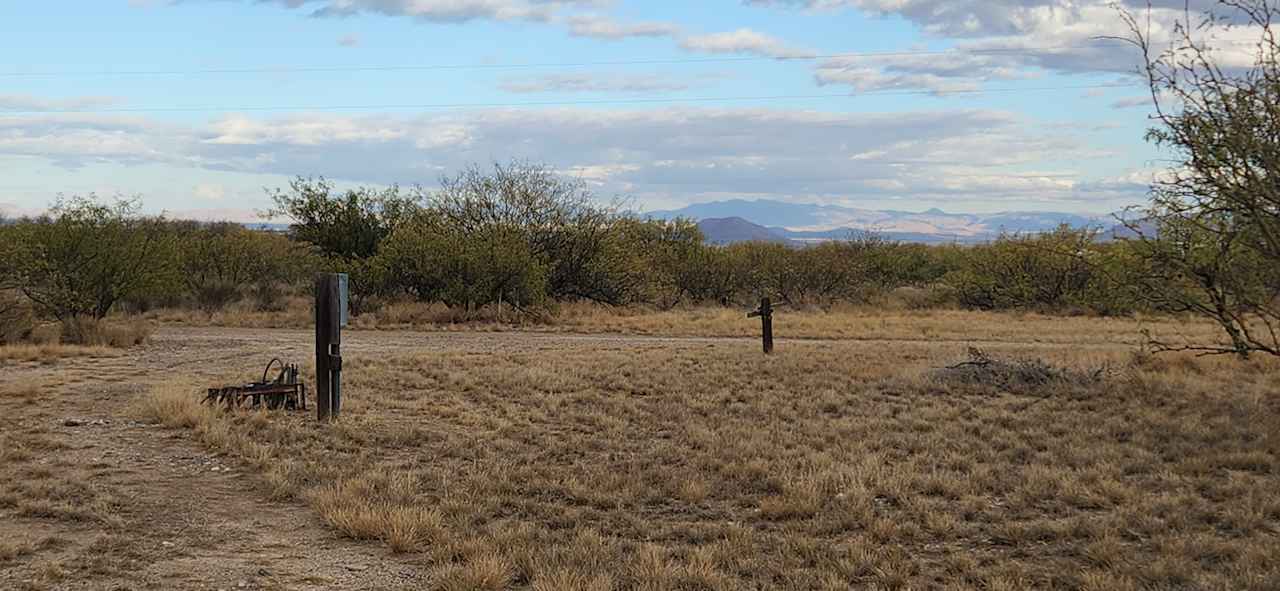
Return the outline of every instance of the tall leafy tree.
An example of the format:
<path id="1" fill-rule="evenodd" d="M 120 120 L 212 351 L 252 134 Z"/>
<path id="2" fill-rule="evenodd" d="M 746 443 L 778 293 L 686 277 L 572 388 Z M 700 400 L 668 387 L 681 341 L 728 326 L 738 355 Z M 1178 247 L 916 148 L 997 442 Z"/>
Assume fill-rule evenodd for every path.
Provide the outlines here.
<path id="1" fill-rule="evenodd" d="M 404 192 L 397 186 L 380 189 L 362 187 L 339 191 L 333 183 L 323 178 L 299 177 L 290 182 L 288 190 L 278 189 L 270 193 L 275 206 L 265 214 L 269 217 L 285 217 L 292 220 L 291 234 L 295 239 L 314 245 L 328 261 L 324 266 L 328 271 L 348 273 L 350 281 L 351 312 L 358 315 L 372 306 L 375 297 L 386 292 L 385 282 L 374 259 L 383 243 L 399 225 L 421 209 L 422 196 L 416 191 Z"/>
<path id="2" fill-rule="evenodd" d="M 91 196 L 59 200 L 47 216 L 20 223 L 12 228 L 10 273 L 19 290 L 42 310 L 63 321 L 86 317 L 101 319 L 120 301 L 174 281 L 174 237 L 161 217 L 140 216 L 137 200 L 118 200 L 113 203 L 104 203 Z"/>
<path id="3" fill-rule="evenodd" d="M 1159 348 L 1245 355 L 1256 352 L 1280 356 L 1280 47 L 1273 24 L 1280 12 L 1274 0 L 1221 0 L 1222 14 L 1191 15 L 1174 26 L 1170 45 L 1153 38 L 1146 20 L 1132 13 L 1122 13 L 1132 32 L 1130 40 L 1140 51 L 1156 114 L 1147 138 L 1172 155 L 1173 165 L 1154 185 L 1146 221 L 1155 231 L 1136 221 L 1132 227 L 1139 233 L 1148 289 L 1141 290 L 1163 307 L 1195 313 L 1219 323 L 1227 337 L 1227 343 L 1155 343 Z M 1247 37 L 1254 39 L 1248 45 L 1222 40 Z"/>

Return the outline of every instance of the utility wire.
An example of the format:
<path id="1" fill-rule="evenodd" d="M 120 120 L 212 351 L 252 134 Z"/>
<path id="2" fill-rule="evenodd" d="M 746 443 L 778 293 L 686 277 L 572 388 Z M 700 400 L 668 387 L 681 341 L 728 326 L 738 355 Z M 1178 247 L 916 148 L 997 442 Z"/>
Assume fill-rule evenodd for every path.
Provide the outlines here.
<path id="1" fill-rule="evenodd" d="M 366 65 L 343 66 L 334 65 L 187 69 L 183 70 L 95 70 L 36 71 L 32 72 L 14 71 L 0 72 L 0 77 L 14 78 L 29 77 L 53 78 L 61 77 L 110 76 L 175 76 L 221 74 L 296 73 L 429 71 L 434 70 L 500 70 L 645 65 L 665 65 L 774 61 L 810 61 L 849 58 L 879 58 L 952 55 L 1031 55 L 1042 52 L 1102 48 L 1119 45 L 1120 41 L 1100 40 L 1108 43 L 1056 46 L 1031 49 L 1020 48 L 914 50 L 874 52 L 858 52 L 774 57 L 764 56 L 742 56 L 566 62 L 542 62 L 491 64 L 474 63 L 470 64 Z"/>
<path id="2" fill-rule="evenodd" d="M 857 98 L 873 96 L 898 96 L 917 95 L 942 96 L 1119 88 L 1137 88 L 1135 84 L 1110 83 L 1083 85 L 944 90 L 940 91 L 903 90 L 871 91 L 859 93 L 840 93 L 669 98 L 592 99 L 555 101 L 395 104 L 364 104 L 296 106 L 223 106 L 78 108 L 31 110 L 0 110 L 0 115 L 31 115 L 35 114 L 90 113 L 204 112 L 221 111 L 241 112 L 280 111 L 339 111 L 492 108 L 642 104 L 663 104 L 822 99 L 837 98 Z"/>

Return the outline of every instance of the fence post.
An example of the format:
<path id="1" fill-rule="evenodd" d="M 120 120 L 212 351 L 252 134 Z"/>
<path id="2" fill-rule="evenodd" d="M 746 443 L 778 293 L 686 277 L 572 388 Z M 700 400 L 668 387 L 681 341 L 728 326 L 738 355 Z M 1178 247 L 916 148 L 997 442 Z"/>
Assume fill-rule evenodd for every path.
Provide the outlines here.
<path id="1" fill-rule="evenodd" d="M 772 323 L 772 308 L 770 298 L 764 297 L 761 301 L 762 337 L 763 341 L 763 350 L 765 354 L 772 354 L 774 349 Z"/>
<path id="2" fill-rule="evenodd" d="M 753 311 L 748 314 L 748 318 L 761 317 L 762 331 L 763 350 L 765 354 L 770 354 L 774 351 L 772 325 L 772 306 L 770 298 L 764 296 L 761 300 L 759 309 Z"/>
<path id="3" fill-rule="evenodd" d="M 339 288 L 339 277 L 335 274 L 319 274 L 316 280 L 315 306 L 316 364 L 316 397 L 317 417 L 318 421 L 327 421 L 339 414 L 341 402 L 340 374 L 341 370 L 340 343 L 340 326 L 341 318 Z"/>

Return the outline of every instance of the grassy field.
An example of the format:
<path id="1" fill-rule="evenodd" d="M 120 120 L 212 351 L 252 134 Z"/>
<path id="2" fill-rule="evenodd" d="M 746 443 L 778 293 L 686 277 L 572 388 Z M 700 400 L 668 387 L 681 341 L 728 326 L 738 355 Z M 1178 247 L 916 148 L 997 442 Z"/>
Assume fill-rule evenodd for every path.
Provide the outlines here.
<path id="1" fill-rule="evenodd" d="M 1067 317 L 1025 312 L 986 312 L 941 308 L 914 310 L 910 309 L 844 305 L 829 309 L 807 308 L 797 310 L 781 307 L 774 317 L 776 334 L 781 338 L 860 340 L 1004 341 L 1015 343 L 1056 342 L 1066 344 L 1141 344 L 1143 330 L 1150 330 L 1171 343 L 1219 341 L 1221 328 L 1200 319 L 1172 319 L 1166 316 L 1104 317 L 1077 316 Z M 562 304 L 553 312 L 538 316 L 518 316 L 509 313 L 499 318 L 493 309 L 485 309 L 472 318 L 442 306 L 402 301 L 352 319 L 348 330 L 419 330 L 453 332 L 524 332 L 705 337 L 758 337 L 759 321 L 747 320 L 745 308 L 699 307 L 664 310 L 607 306 L 585 303 Z M 234 307 L 213 313 L 167 309 L 150 312 L 147 316 L 155 324 L 184 327 L 280 328 L 310 329 L 314 323 L 309 300 L 294 298 L 284 310 L 270 312 Z"/>
<path id="2" fill-rule="evenodd" d="M 356 330 L 347 357 L 345 416 L 333 425 L 317 425 L 311 417 L 213 411 L 195 404 L 197 386 L 165 383 L 136 401 L 136 416 L 190 431 L 204 446 L 235 458 L 259 477 L 262 496 L 308 506 L 331 531 L 379 546 L 426 569 L 420 588 L 441 589 L 1000 589 L 1276 589 L 1280 578 L 1280 366 L 1273 361 L 1146 355 L 1136 345 L 1141 325 L 1166 334 L 1208 334 L 1209 326 L 1154 320 L 1109 320 L 948 312 L 778 316 L 779 335 L 833 339 L 784 342 L 775 356 L 764 358 L 753 340 L 487 336 L 460 346 Z M 732 337 L 754 333 L 734 312 L 687 317 L 666 313 L 583 320 L 583 330 Z"/>
<path id="3" fill-rule="evenodd" d="M 104 346 L 93 346 L 50 344 L 16 344 L 0 346 L 0 361 L 35 361 L 50 360 L 67 357 L 109 357 L 121 355 L 121 349 Z"/>

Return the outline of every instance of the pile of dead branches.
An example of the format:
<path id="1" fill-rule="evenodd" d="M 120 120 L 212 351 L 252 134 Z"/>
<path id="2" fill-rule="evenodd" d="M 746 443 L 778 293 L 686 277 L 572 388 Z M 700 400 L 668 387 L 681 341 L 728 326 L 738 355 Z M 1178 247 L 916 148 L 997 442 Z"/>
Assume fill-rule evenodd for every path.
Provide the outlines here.
<path id="1" fill-rule="evenodd" d="M 1106 366 L 1090 370 L 1085 370 L 1056 366 L 1038 358 L 1004 359 L 995 359 L 975 347 L 969 347 L 969 360 L 933 371 L 931 378 L 936 382 L 949 385 L 982 386 L 1005 392 L 1034 395 L 1048 395 L 1052 388 L 1065 386 L 1070 387 L 1089 387 L 1098 385 L 1104 380 L 1108 372 Z"/>

